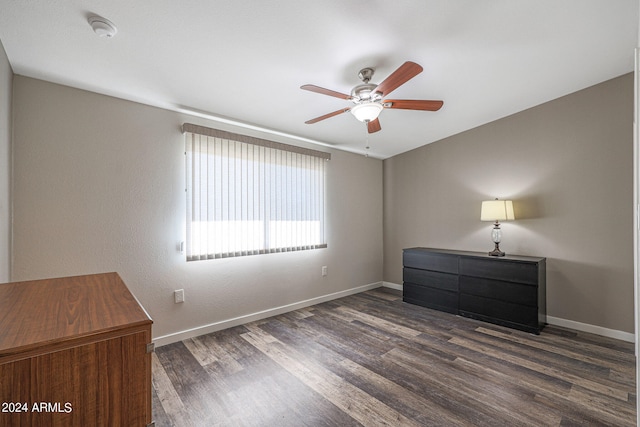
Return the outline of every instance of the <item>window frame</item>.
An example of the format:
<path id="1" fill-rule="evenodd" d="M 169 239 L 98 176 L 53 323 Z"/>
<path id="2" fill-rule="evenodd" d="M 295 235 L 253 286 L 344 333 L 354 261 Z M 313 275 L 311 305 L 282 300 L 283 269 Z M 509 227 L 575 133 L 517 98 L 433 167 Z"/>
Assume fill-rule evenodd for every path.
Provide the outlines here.
<path id="1" fill-rule="evenodd" d="M 331 157 L 329 153 L 186 123 L 182 129 L 185 136 L 186 232 L 185 252 L 187 261 L 201 260 L 326 248 L 326 165 Z M 258 224 L 262 232 L 257 237 Z M 210 200 L 214 200 L 212 209 Z"/>

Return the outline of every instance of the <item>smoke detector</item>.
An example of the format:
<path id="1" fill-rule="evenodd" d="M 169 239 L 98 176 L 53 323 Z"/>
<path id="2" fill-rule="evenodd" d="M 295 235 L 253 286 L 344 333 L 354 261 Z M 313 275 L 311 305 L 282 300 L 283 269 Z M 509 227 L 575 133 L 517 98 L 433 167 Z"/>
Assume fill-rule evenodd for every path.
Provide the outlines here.
<path id="1" fill-rule="evenodd" d="M 92 28 L 95 33 L 99 36 L 105 38 L 111 38 L 117 33 L 117 29 L 114 24 L 105 18 L 98 16 L 90 16 L 88 21 Z"/>

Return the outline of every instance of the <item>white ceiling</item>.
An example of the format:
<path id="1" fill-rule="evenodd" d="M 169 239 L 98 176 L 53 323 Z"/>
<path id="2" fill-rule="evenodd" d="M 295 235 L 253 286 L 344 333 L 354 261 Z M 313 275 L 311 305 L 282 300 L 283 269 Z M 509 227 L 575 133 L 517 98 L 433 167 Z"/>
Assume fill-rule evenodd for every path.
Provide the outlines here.
<path id="1" fill-rule="evenodd" d="M 0 37 L 15 73 L 178 111 L 192 110 L 331 145 L 341 149 L 364 153 L 368 143 L 370 156 L 384 158 L 421 146 L 632 71 L 638 37 L 638 0 L 333 0 L 145 0 L 0 0 Z M 444 106 L 439 112 L 384 110 L 380 117 L 382 131 L 367 136 L 365 126 L 347 113 L 308 126 L 305 121 L 350 105 L 347 101 L 298 89 L 306 83 L 346 93 L 360 81 L 356 75 L 361 68 L 373 67 L 376 71 L 372 81 L 379 83 L 408 59 L 423 65 L 424 71 L 393 92 L 392 99 L 444 99 Z M 113 39 L 103 39 L 93 33 L 86 18 L 94 13 L 112 21 L 119 30 Z"/>

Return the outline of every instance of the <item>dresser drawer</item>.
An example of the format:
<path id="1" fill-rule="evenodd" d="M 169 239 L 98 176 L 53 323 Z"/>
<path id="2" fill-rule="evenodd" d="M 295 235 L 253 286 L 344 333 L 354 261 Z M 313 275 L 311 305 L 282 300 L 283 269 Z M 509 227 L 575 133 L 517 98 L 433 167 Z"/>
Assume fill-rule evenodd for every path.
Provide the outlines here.
<path id="1" fill-rule="evenodd" d="M 536 307 L 526 306 L 518 304 L 486 298 L 473 295 L 459 294 L 459 306 L 460 314 L 469 317 L 501 324 L 500 321 L 506 322 L 507 326 L 520 325 L 525 325 L 529 327 L 533 330 L 539 330 L 538 319 L 538 311 Z"/>
<path id="2" fill-rule="evenodd" d="M 534 263 L 521 262 L 503 259 L 492 259 L 470 258 L 462 257 L 460 260 L 459 272 L 461 275 L 492 279 L 513 282 L 537 285 L 539 276 L 538 271 L 538 265 Z"/>
<path id="3" fill-rule="evenodd" d="M 405 282 L 403 286 L 403 301 L 429 308 L 456 314 L 458 313 L 458 293 L 428 287 L 412 283 Z"/>
<path id="4" fill-rule="evenodd" d="M 403 270 L 403 281 L 439 289 L 457 292 L 458 290 L 458 276 L 453 274 L 410 268 L 405 267 Z"/>
<path id="5" fill-rule="evenodd" d="M 459 289 L 460 293 L 488 298 L 537 308 L 538 302 L 537 287 L 532 285 L 509 282 L 465 276 L 460 276 L 459 283 Z"/>
<path id="6" fill-rule="evenodd" d="M 407 267 L 457 274 L 458 272 L 458 256 L 447 254 L 437 253 L 416 249 L 408 249 L 403 251 L 403 265 Z"/>

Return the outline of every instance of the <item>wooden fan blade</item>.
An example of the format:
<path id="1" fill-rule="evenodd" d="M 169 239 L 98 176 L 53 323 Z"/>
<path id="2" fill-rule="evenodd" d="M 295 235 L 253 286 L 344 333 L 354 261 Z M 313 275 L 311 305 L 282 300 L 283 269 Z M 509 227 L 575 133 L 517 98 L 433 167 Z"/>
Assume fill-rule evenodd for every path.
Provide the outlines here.
<path id="1" fill-rule="evenodd" d="M 377 132 L 381 130 L 381 126 L 378 118 L 376 118 L 376 119 L 367 123 L 368 133 L 373 133 Z"/>
<path id="2" fill-rule="evenodd" d="M 306 90 L 313 92 L 322 94 L 339 98 L 348 100 L 352 99 L 350 95 L 345 94 L 335 91 L 323 88 L 315 85 L 308 84 L 300 87 L 301 89 Z"/>
<path id="3" fill-rule="evenodd" d="M 374 91 L 382 93 L 385 96 L 424 70 L 420 65 L 410 61 L 407 61 L 389 76 L 381 83 L 377 87 Z"/>
<path id="4" fill-rule="evenodd" d="M 417 110 L 434 111 L 438 111 L 443 105 L 443 101 L 435 100 L 384 100 L 383 105 L 387 108 L 396 109 Z"/>
<path id="5" fill-rule="evenodd" d="M 331 117 L 341 114 L 350 110 L 350 106 L 324 115 L 307 121 L 304 123 L 309 124 L 313 124 Z"/>

